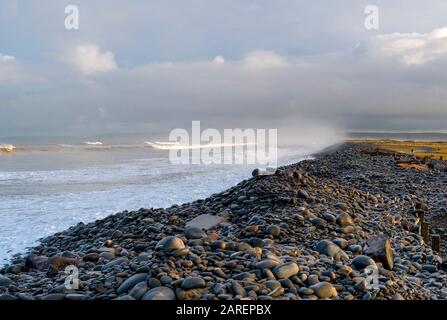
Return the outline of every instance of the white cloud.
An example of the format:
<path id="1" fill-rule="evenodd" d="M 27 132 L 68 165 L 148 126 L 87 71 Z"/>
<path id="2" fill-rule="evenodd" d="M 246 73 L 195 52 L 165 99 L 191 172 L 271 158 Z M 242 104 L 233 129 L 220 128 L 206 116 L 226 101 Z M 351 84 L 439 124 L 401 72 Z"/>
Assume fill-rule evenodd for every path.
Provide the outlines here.
<path id="1" fill-rule="evenodd" d="M 0 62 L 12 62 L 16 60 L 14 56 L 8 55 L 3 55 L 1 52 L 0 54 Z"/>
<path id="2" fill-rule="evenodd" d="M 249 53 L 245 56 L 243 61 L 244 65 L 250 68 L 269 68 L 282 67 L 287 65 L 286 59 L 272 51 L 265 51 L 260 50 L 254 51 Z"/>
<path id="3" fill-rule="evenodd" d="M 396 57 L 404 63 L 408 65 L 418 65 L 447 56 L 447 26 L 428 33 L 396 33 L 377 36 L 374 42 L 375 49 L 382 55 L 386 57 Z"/>
<path id="4" fill-rule="evenodd" d="M 117 69 L 117 65 L 114 59 L 114 55 L 111 51 L 100 52 L 99 46 L 88 44 L 86 45 L 80 45 L 75 48 L 75 50 L 72 62 L 85 74 L 92 74 L 111 71 Z"/>
<path id="5" fill-rule="evenodd" d="M 225 60 L 223 56 L 219 55 L 220 56 L 216 56 L 213 60 L 213 62 L 219 65 L 221 65 L 225 64 Z"/>

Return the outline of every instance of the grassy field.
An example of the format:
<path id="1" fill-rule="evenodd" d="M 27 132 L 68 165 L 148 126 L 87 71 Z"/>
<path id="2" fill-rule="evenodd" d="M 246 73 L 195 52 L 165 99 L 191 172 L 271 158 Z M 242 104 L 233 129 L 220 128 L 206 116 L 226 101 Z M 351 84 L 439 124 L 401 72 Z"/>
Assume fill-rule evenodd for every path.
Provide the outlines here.
<path id="1" fill-rule="evenodd" d="M 351 142 L 356 143 L 368 143 L 377 146 L 378 148 L 390 151 L 404 153 L 413 155 L 419 157 L 428 157 L 434 159 L 440 159 L 447 160 L 447 141 L 408 141 L 386 140 L 351 140 Z"/>

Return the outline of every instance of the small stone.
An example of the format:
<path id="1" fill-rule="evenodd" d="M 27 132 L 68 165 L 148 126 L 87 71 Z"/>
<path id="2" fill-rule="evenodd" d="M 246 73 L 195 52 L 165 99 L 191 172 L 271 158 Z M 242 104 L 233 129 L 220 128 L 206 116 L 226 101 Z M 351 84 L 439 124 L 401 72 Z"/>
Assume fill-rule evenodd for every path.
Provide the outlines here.
<path id="1" fill-rule="evenodd" d="M 156 248 L 157 249 L 162 250 L 166 252 L 171 252 L 177 250 L 186 248 L 183 242 L 180 238 L 173 236 L 168 236 L 166 237 L 165 237 L 157 243 Z"/>
<path id="2" fill-rule="evenodd" d="M 127 279 L 119 286 L 117 290 L 117 294 L 121 294 L 127 292 L 131 289 L 138 283 L 143 282 L 141 281 L 146 281 L 147 277 L 147 273 L 138 273 L 140 274 L 136 274 Z"/>
<path id="3" fill-rule="evenodd" d="M 270 269 L 278 265 L 280 262 L 277 261 L 272 259 L 266 259 L 256 263 L 255 266 L 256 268 L 261 269 Z"/>
<path id="4" fill-rule="evenodd" d="M 184 232 L 187 239 L 200 239 L 206 237 L 207 235 L 203 230 L 196 227 L 189 227 L 185 229 L 185 232 Z"/>
<path id="5" fill-rule="evenodd" d="M 293 262 L 288 262 L 290 263 L 286 263 L 278 265 L 272 270 L 273 273 L 277 279 L 284 279 L 289 278 L 295 275 L 299 272 L 299 268 L 297 264 Z"/>
<path id="6" fill-rule="evenodd" d="M 19 300 L 35 300 L 35 299 L 31 294 L 27 293 L 18 293 L 17 296 Z"/>
<path id="7" fill-rule="evenodd" d="M 375 261 L 371 258 L 367 256 L 363 255 L 358 255 L 353 259 L 351 263 L 354 267 L 358 269 L 362 269 L 367 267 L 370 266 L 374 266 L 375 268 L 376 264 Z"/>
<path id="8" fill-rule="evenodd" d="M 117 298 L 114 300 L 130 301 L 135 301 L 136 299 L 131 296 L 127 294 L 128 295 L 124 295 Z"/>
<path id="9" fill-rule="evenodd" d="M 183 290 L 179 288 L 176 291 L 177 298 L 181 300 L 204 300 L 203 296 L 209 293 L 207 288 L 200 288 L 187 290 Z"/>
<path id="10" fill-rule="evenodd" d="M 274 237 L 278 237 L 280 236 L 281 228 L 279 226 L 275 225 L 269 225 L 266 230 L 266 234 L 272 235 Z"/>
<path id="11" fill-rule="evenodd" d="M 212 249 L 217 250 L 215 249 L 220 249 L 224 250 L 225 249 L 227 244 L 226 243 L 225 241 L 220 240 L 216 240 L 212 242 L 210 246 L 211 246 Z"/>
<path id="12" fill-rule="evenodd" d="M 143 281 L 138 283 L 129 291 L 129 295 L 133 297 L 134 299 L 138 300 L 142 298 L 146 292 L 147 292 L 148 288 L 146 281 Z"/>
<path id="13" fill-rule="evenodd" d="M 339 209 L 343 211 L 347 211 L 349 208 L 349 207 L 346 203 L 340 202 L 335 204 L 335 208 Z"/>
<path id="14" fill-rule="evenodd" d="M 122 257 L 111 261 L 106 264 L 102 266 L 102 271 L 106 271 L 112 269 L 116 266 L 125 265 L 123 264 L 128 264 L 129 262 L 128 258 L 124 257 Z"/>
<path id="15" fill-rule="evenodd" d="M 0 274 L 0 287 L 8 287 L 12 282 L 12 280 L 7 277 Z"/>
<path id="16" fill-rule="evenodd" d="M 239 282 L 232 280 L 231 282 L 230 280 L 232 290 L 234 295 L 241 296 L 241 297 L 245 297 L 247 294 L 246 290 L 245 290 Z"/>
<path id="17" fill-rule="evenodd" d="M 106 260 L 111 260 L 115 259 L 116 256 L 115 255 L 113 252 L 102 252 L 99 254 L 99 258 L 100 257 Z"/>
<path id="18" fill-rule="evenodd" d="M 65 299 L 70 300 L 75 300 L 77 301 L 82 300 L 86 300 L 86 296 L 82 294 L 70 293 L 65 296 Z"/>
<path id="19" fill-rule="evenodd" d="M 343 227 L 339 230 L 343 233 L 346 234 L 355 233 L 356 231 L 356 227 L 352 225 L 348 225 Z"/>
<path id="20" fill-rule="evenodd" d="M 0 301 L 10 301 L 17 300 L 17 297 L 14 296 L 10 294 L 6 293 L 4 294 L 0 294 Z"/>
<path id="21" fill-rule="evenodd" d="M 325 220 L 322 219 L 317 217 L 314 217 L 310 219 L 310 222 L 314 225 L 320 227 L 324 227 L 326 223 L 325 224 Z"/>
<path id="22" fill-rule="evenodd" d="M 351 217 L 348 213 L 344 212 L 342 212 L 337 216 L 336 221 L 339 225 L 344 226 L 352 225 L 354 223 Z"/>
<path id="23" fill-rule="evenodd" d="M 426 271 L 428 271 L 430 273 L 434 273 L 438 271 L 436 266 L 428 264 L 424 264 L 423 266 L 423 270 Z"/>
<path id="24" fill-rule="evenodd" d="M 254 237 L 252 238 L 251 238 L 249 242 L 252 247 L 264 247 L 264 240 L 259 238 Z"/>
<path id="25" fill-rule="evenodd" d="M 99 255 L 96 253 L 88 253 L 90 254 L 86 254 L 83 258 L 83 261 L 90 262 L 95 262 L 99 259 Z"/>
<path id="26" fill-rule="evenodd" d="M 308 276 L 307 280 L 307 284 L 310 286 L 314 285 L 320 282 L 319 279 L 318 275 L 314 274 L 312 274 Z"/>
<path id="27" fill-rule="evenodd" d="M 301 287 L 299 290 L 299 292 L 301 295 L 310 296 L 308 295 L 313 295 L 314 293 L 314 291 L 310 288 L 305 287 Z"/>
<path id="28" fill-rule="evenodd" d="M 363 278 L 358 278 L 354 286 L 355 289 L 359 291 L 364 292 L 366 291 L 368 286 L 366 280 Z"/>
<path id="29" fill-rule="evenodd" d="M 310 287 L 319 298 L 324 299 L 330 298 L 334 296 L 337 296 L 337 292 L 335 288 L 330 283 L 326 282 L 320 282 Z"/>
<path id="30" fill-rule="evenodd" d="M 160 287 L 161 285 L 161 283 L 159 279 L 155 278 L 151 278 L 148 280 L 148 284 L 150 288 Z"/>
<path id="31" fill-rule="evenodd" d="M 339 247 L 335 244 L 332 242 L 328 240 L 322 240 L 316 245 L 315 250 L 317 251 L 321 254 L 325 254 L 327 256 L 335 259 L 338 260 L 341 258 L 347 260 L 348 258 L 347 254 Z"/>
<path id="32" fill-rule="evenodd" d="M 322 215 L 323 219 L 327 221 L 328 222 L 332 223 L 336 222 L 336 217 L 332 214 L 328 212 L 324 212 Z"/>
<path id="33" fill-rule="evenodd" d="M 202 278 L 198 277 L 189 277 L 185 279 L 184 279 L 181 285 L 182 289 L 187 290 L 189 290 L 199 288 L 204 288 L 206 285 L 206 283 Z"/>
<path id="34" fill-rule="evenodd" d="M 308 192 L 302 189 L 301 188 L 298 192 L 298 196 L 303 199 L 307 199 L 309 198 L 309 194 L 307 193 Z"/>
<path id="35" fill-rule="evenodd" d="M 172 278 L 166 275 L 164 275 L 160 277 L 160 281 L 162 285 L 164 285 L 171 284 L 173 280 L 172 279 Z"/>
<path id="36" fill-rule="evenodd" d="M 352 268 L 348 266 L 344 265 L 343 265 L 337 270 L 337 274 L 338 274 L 343 277 L 349 276 L 351 274 L 352 270 Z"/>
<path id="37" fill-rule="evenodd" d="M 13 264 L 15 265 L 12 265 L 7 268 L 5 273 L 8 274 L 8 273 L 11 274 L 18 274 L 22 272 L 23 270 L 22 266 L 17 264 Z"/>
<path id="38" fill-rule="evenodd" d="M 170 288 L 166 287 L 157 287 L 150 290 L 143 296 L 141 300 L 175 300 L 176 296 L 174 291 Z"/>
<path id="39" fill-rule="evenodd" d="M 401 294 L 397 293 L 395 293 L 392 298 L 392 300 L 405 300 L 405 299 Z"/>
<path id="40" fill-rule="evenodd" d="M 109 240 L 111 239 L 105 241 L 104 246 L 108 247 L 112 247 L 113 245 L 113 240 Z"/>
<path id="41" fill-rule="evenodd" d="M 337 238 L 333 240 L 333 244 L 334 243 L 342 249 L 346 249 L 347 248 L 349 244 L 347 240 L 342 238 Z"/>
<path id="42" fill-rule="evenodd" d="M 256 233 L 259 231 L 259 226 L 257 225 L 249 225 L 251 226 L 247 226 L 245 229 L 247 232 Z"/>
<path id="43" fill-rule="evenodd" d="M 49 294 L 43 297 L 42 300 L 63 300 L 65 298 L 66 294 L 62 293 L 51 293 L 53 294 Z"/>
<path id="44" fill-rule="evenodd" d="M 361 253 L 362 249 L 363 248 L 359 245 L 350 245 L 347 250 L 353 253 Z"/>
<path id="45" fill-rule="evenodd" d="M 269 280 L 265 282 L 264 283 L 264 284 L 268 289 L 273 290 L 277 288 L 282 286 L 280 282 L 276 280 Z"/>

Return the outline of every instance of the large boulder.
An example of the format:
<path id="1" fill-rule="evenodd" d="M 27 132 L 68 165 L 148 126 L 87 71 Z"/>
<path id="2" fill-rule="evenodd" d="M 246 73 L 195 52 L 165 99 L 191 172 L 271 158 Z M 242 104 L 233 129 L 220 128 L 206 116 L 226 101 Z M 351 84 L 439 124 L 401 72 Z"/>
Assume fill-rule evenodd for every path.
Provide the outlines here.
<path id="1" fill-rule="evenodd" d="M 367 246 L 365 253 L 367 255 L 377 262 L 381 262 L 386 269 L 392 270 L 394 266 L 394 258 L 390 239 L 386 235 L 382 234 L 380 235 L 371 237 L 368 239 Z"/>

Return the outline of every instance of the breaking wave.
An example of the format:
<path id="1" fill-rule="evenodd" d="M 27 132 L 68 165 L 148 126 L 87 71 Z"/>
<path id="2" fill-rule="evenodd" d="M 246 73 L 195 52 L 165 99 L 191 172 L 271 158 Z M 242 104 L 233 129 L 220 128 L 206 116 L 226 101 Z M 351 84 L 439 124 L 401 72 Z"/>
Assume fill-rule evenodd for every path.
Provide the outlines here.
<path id="1" fill-rule="evenodd" d="M 194 149 L 215 148 L 224 147 L 247 146 L 254 146 L 258 144 L 254 143 L 233 143 L 227 144 L 229 143 L 211 144 L 213 143 L 204 144 L 182 145 L 176 142 L 157 142 L 145 141 L 146 144 L 149 145 L 155 149 L 162 150 L 175 150 L 190 149 L 188 150 Z"/>
<path id="2" fill-rule="evenodd" d="M 16 148 L 16 147 L 10 144 L 0 144 L 0 152 L 13 152 Z"/>

